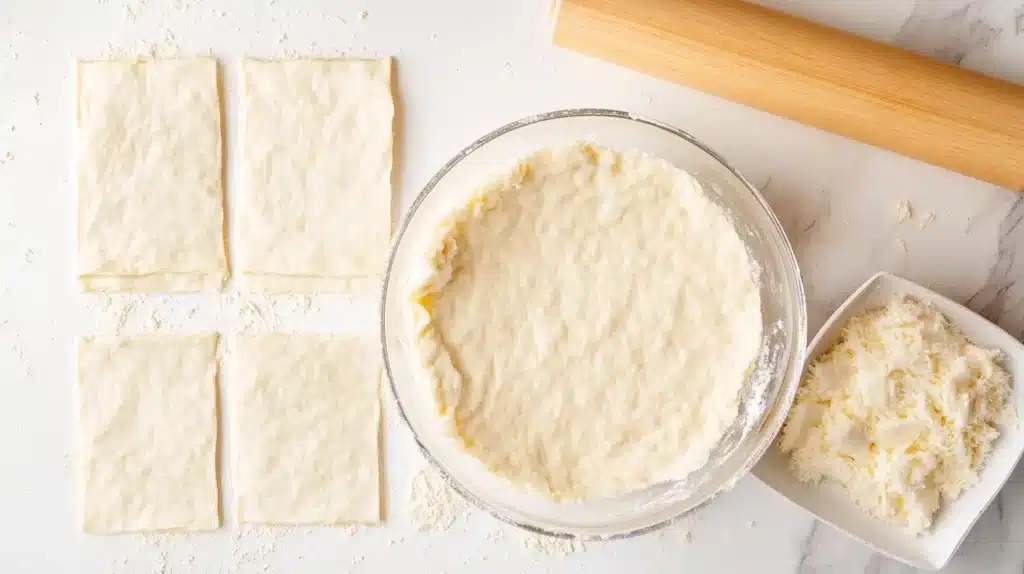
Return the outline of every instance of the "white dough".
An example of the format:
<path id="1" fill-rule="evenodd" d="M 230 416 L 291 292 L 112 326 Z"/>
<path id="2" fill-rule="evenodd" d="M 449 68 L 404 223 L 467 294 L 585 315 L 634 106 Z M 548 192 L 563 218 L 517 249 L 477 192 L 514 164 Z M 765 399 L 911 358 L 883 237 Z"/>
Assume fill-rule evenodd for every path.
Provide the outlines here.
<path id="1" fill-rule="evenodd" d="M 78 168 L 77 173 L 78 204 L 77 273 L 84 290 L 144 291 L 187 291 L 220 290 L 228 274 L 224 247 L 220 115 L 216 60 L 203 58 L 179 60 L 78 62 L 77 69 Z"/>
<path id="2" fill-rule="evenodd" d="M 537 153 L 497 177 L 445 223 L 428 256 L 430 273 L 413 295 L 416 342 L 442 417 L 470 453 L 497 475 L 555 499 L 588 499 L 613 495 L 686 474 L 702 466 L 738 413 L 739 394 L 760 348 L 762 327 L 759 292 L 745 246 L 723 211 L 706 196 L 692 177 L 667 163 L 636 152 L 623 153 L 582 144 Z"/>
<path id="3" fill-rule="evenodd" d="M 149 336 L 125 339 L 85 337 L 78 344 L 78 457 L 83 531 L 90 533 L 112 533 L 171 530 L 213 530 L 220 526 L 217 478 L 217 386 L 216 335 L 185 336 Z"/>
<path id="4" fill-rule="evenodd" d="M 242 523 L 286 524 L 317 524 L 376 523 L 380 521 L 379 471 L 380 379 L 379 352 L 373 344 L 353 336 L 274 334 L 238 337 L 234 353 L 233 426 L 234 472 L 237 518 Z"/>
<path id="5" fill-rule="evenodd" d="M 256 291 L 295 292 L 363 290 L 375 284 L 383 268 L 391 233 L 392 104 L 390 59 L 376 60 L 243 61 L 243 99 L 242 158 L 245 181 L 240 210 L 240 266 L 246 288 Z"/>

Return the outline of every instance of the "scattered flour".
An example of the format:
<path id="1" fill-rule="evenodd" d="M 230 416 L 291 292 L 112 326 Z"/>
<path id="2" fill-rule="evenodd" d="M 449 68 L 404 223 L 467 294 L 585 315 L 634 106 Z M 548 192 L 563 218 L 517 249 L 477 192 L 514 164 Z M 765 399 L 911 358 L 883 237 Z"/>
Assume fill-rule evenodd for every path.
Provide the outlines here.
<path id="1" fill-rule="evenodd" d="M 19 378 L 27 380 L 33 378 L 33 371 L 32 366 L 26 355 L 22 344 L 15 335 L 12 343 L 9 348 L 9 352 L 5 354 L 0 354 L 0 366 L 8 376 L 14 374 Z"/>
<path id="2" fill-rule="evenodd" d="M 230 530 L 205 533 L 154 533 L 132 535 L 127 541 L 132 543 L 131 548 L 121 554 L 108 567 L 109 574 L 193 574 L 200 572 L 211 574 L 273 574 L 278 571 L 276 566 L 278 552 L 288 543 L 317 535 L 329 534 L 328 542 L 349 537 L 354 533 L 361 531 L 363 527 L 275 527 L 242 525 L 231 526 Z M 220 557 L 219 565 L 198 569 L 199 557 Z M 365 555 L 356 554 L 352 556 L 353 565 L 365 560 Z"/>
<path id="3" fill-rule="evenodd" d="M 410 487 L 408 499 L 413 522 L 421 532 L 442 532 L 448 530 L 458 517 L 466 518 L 468 509 L 464 500 L 447 484 L 445 480 L 435 468 L 428 464 L 424 464 L 414 477 Z"/>
<path id="4" fill-rule="evenodd" d="M 199 535 L 174 533 L 137 534 L 138 539 L 141 544 L 141 552 L 150 556 L 151 570 L 154 574 L 169 574 L 184 573 L 193 570 L 196 558 L 192 551 Z"/>
<path id="5" fill-rule="evenodd" d="M 126 329 L 130 320 L 135 316 L 136 310 L 145 298 L 137 293 L 129 295 L 98 293 L 94 295 L 86 295 L 86 311 L 91 317 L 97 331 L 121 335 Z"/>
<path id="6" fill-rule="evenodd" d="M 338 533 L 341 537 L 346 539 L 351 537 L 365 530 L 365 526 L 356 525 L 347 526 L 338 528 L 333 528 L 332 530 Z"/>
<path id="7" fill-rule="evenodd" d="M 100 57 L 115 59 L 146 57 L 151 58 L 169 58 L 181 56 L 182 50 L 173 32 L 164 27 L 162 37 L 155 41 L 146 40 L 142 41 L 138 40 L 115 44 L 109 41 L 100 53 Z"/>
<path id="8" fill-rule="evenodd" d="M 320 306 L 309 296 L 271 296 L 228 293 L 211 301 L 209 296 L 202 295 L 190 296 L 91 293 L 84 296 L 86 331 L 118 335 L 127 335 L 152 332 L 169 332 L 217 330 L 225 332 L 264 332 L 284 330 L 286 321 L 303 321 L 320 312 Z"/>
<path id="9" fill-rule="evenodd" d="M 223 302 L 224 310 L 237 321 L 235 328 L 240 332 L 263 332 L 280 330 L 281 324 L 280 314 L 276 311 L 274 300 L 267 297 L 255 296 L 237 293 L 231 293 L 224 297 Z"/>
<path id="10" fill-rule="evenodd" d="M 936 217 L 935 213 L 925 212 L 920 212 L 916 214 L 915 219 L 919 228 L 919 229 L 923 229 L 935 221 Z"/>
<path id="11" fill-rule="evenodd" d="M 485 536 L 486 539 L 491 542 L 499 542 L 503 540 L 505 535 L 504 531 L 499 524 L 494 527 L 488 530 Z"/>
<path id="12" fill-rule="evenodd" d="M 240 332 L 259 332 L 278 331 L 282 329 L 282 317 L 287 316 L 304 315 L 315 310 L 312 297 L 299 295 L 277 296 L 257 295 L 242 293 L 229 293 L 222 298 L 223 311 L 235 321 L 234 327 Z"/>
<path id="13" fill-rule="evenodd" d="M 894 203 L 891 208 L 893 221 L 893 225 L 895 226 L 910 220 L 913 215 L 913 211 L 912 206 L 909 200 L 903 199 Z"/>
<path id="14" fill-rule="evenodd" d="M 936 220 L 936 214 L 929 212 L 915 210 L 909 200 L 904 199 L 894 202 L 891 207 L 892 219 L 892 225 L 896 226 L 909 221 L 914 221 L 920 229 L 923 229 Z"/>
<path id="15" fill-rule="evenodd" d="M 200 299 L 191 297 L 185 298 L 167 295 L 119 294 L 92 293 L 84 295 L 86 319 L 90 326 L 87 331 L 117 335 L 127 335 L 154 332 L 178 332 L 184 324 L 194 317 L 200 308 Z"/>
<path id="16" fill-rule="evenodd" d="M 523 547 L 539 554 L 551 556 L 564 556 L 568 554 L 585 550 L 583 543 L 577 540 L 557 538 L 549 536 L 530 533 L 524 535 L 523 542 Z"/>
<path id="17" fill-rule="evenodd" d="M 273 561 L 278 543 L 286 534 L 287 529 L 273 528 L 248 525 L 242 525 L 233 533 L 231 548 L 231 559 L 230 574 L 251 574 L 262 573 L 269 574 L 273 572 Z"/>

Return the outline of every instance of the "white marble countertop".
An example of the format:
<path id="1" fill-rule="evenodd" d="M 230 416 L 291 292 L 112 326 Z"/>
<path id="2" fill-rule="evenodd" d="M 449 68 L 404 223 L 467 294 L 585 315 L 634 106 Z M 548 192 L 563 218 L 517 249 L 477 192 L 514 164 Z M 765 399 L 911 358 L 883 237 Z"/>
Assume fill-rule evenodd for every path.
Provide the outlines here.
<path id="1" fill-rule="evenodd" d="M 416 461 L 410 438 L 387 404 L 388 522 L 349 537 L 327 530 L 290 531 L 275 538 L 224 530 L 167 542 L 128 537 L 88 538 L 77 529 L 72 477 L 73 337 L 83 332 L 268 328 L 354 330 L 375 328 L 373 300 L 321 296 L 310 305 L 290 299 L 197 296 L 106 299 L 76 295 L 71 280 L 72 202 L 72 59 L 113 55 L 213 53 L 223 61 L 225 98 L 234 100 L 238 57 L 311 54 L 394 55 L 398 63 L 401 129 L 398 179 L 404 208 L 433 171 L 459 148 L 497 125 L 536 112 L 580 106 L 621 108 L 679 125 L 714 147 L 763 189 L 794 242 L 808 291 L 811 333 L 852 289 L 879 269 L 895 272 L 969 304 L 1019 337 L 1024 336 L 1024 259 L 1015 252 L 1024 242 L 1024 196 L 712 97 L 551 47 L 545 34 L 546 1 L 253 0 L 244 4 L 227 0 L 0 0 L 0 473 L 0 571 L 5 574 L 71 572 L 378 572 L 386 570 L 418 572 L 891 572 L 907 570 L 812 519 L 750 477 L 687 522 L 688 543 L 680 530 L 589 547 L 564 557 L 524 549 L 511 529 L 495 536 L 493 520 L 476 512 L 438 536 L 418 534 L 409 523 L 406 492 Z M 761 0 L 766 4 L 1017 82 L 1024 82 L 1024 0 Z M 948 572 L 1020 572 L 1024 566 L 1024 471 L 1019 471 L 974 529 Z M 904 198 L 936 219 L 925 225 L 892 225 L 891 204 Z M 229 161 L 236 111 L 228 104 Z M 232 173 L 228 175 L 229 198 L 236 193 Z"/>

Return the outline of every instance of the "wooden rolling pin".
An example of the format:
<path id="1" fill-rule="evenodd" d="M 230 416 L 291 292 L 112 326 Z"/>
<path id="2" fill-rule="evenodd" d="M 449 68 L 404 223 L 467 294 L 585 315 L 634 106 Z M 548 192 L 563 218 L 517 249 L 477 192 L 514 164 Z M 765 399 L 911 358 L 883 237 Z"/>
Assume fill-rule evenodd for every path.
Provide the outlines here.
<path id="1" fill-rule="evenodd" d="M 847 33 L 739 0 L 562 0 L 553 6 L 555 44 L 886 149 L 1018 191 L 1024 191 L 1024 88 Z"/>

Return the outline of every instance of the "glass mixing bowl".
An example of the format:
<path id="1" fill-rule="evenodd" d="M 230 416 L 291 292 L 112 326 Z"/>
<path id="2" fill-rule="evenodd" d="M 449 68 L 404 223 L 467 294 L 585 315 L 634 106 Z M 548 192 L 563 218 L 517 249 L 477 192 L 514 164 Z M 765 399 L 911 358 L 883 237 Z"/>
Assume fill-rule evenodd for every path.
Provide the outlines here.
<path id="1" fill-rule="evenodd" d="M 619 111 L 576 108 L 529 117 L 500 128 L 478 139 L 444 165 L 417 196 L 397 231 L 383 283 L 381 331 L 385 368 L 402 417 L 428 460 L 460 495 L 499 519 L 531 531 L 554 536 L 605 540 L 655 531 L 703 505 L 747 474 L 775 437 L 785 419 L 798 386 L 806 345 L 806 313 L 804 292 L 795 256 L 781 225 L 759 192 L 714 152 L 680 129 Z M 659 483 L 615 498 L 577 502 L 556 502 L 516 487 L 489 472 L 442 429 L 428 381 L 413 347 L 409 322 L 411 282 L 422 275 L 425 250 L 441 219 L 463 204 L 488 175 L 511 166 L 535 150 L 583 141 L 623 150 L 636 149 L 672 163 L 697 178 L 711 198 L 725 209 L 746 245 L 758 271 L 764 326 L 762 351 L 747 387 L 760 390 L 742 393 L 739 420 L 724 437 L 706 466 L 680 481 Z"/>

